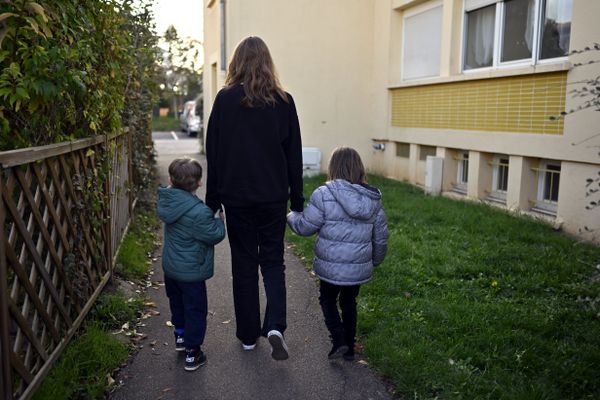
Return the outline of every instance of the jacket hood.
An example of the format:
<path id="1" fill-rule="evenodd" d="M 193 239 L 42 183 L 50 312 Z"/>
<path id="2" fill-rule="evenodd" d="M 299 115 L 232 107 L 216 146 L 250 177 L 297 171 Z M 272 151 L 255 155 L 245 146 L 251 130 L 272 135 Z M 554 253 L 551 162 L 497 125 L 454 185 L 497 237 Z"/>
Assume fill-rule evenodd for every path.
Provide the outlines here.
<path id="1" fill-rule="evenodd" d="M 193 194 L 184 190 L 172 187 L 160 187 L 157 205 L 157 212 L 160 219 L 168 224 L 175 222 L 184 214 L 201 201 Z"/>
<path id="2" fill-rule="evenodd" d="M 327 182 L 326 186 L 348 215 L 354 218 L 366 220 L 376 214 L 381 207 L 381 192 L 377 189 L 367 185 L 353 184 L 347 181 L 340 179 Z"/>

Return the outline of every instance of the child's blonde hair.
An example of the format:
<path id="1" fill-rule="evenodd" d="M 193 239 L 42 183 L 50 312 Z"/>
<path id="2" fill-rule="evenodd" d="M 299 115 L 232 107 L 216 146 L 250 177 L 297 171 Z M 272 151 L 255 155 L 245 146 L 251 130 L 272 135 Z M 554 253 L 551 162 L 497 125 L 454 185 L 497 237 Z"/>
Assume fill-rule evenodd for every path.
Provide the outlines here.
<path id="1" fill-rule="evenodd" d="M 366 183 L 366 176 L 365 169 L 359 154 L 356 150 L 348 147 L 339 147 L 334 149 L 330 159 L 328 171 L 328 180 L 342 179 L 354 184 L 362 184 Z"/>

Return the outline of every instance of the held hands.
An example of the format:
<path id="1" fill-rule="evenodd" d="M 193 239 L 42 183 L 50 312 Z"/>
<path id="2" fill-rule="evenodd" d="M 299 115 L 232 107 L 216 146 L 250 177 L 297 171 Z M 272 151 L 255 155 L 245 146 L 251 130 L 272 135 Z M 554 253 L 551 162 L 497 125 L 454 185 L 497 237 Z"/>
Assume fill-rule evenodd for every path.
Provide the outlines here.
<path id="1" fill-rule="evenodd" d="M 224 220 L 224 215 L 223 210 L 217 210 L 219 211 L 215 212 L 214 217 L 216 219 Z"/>

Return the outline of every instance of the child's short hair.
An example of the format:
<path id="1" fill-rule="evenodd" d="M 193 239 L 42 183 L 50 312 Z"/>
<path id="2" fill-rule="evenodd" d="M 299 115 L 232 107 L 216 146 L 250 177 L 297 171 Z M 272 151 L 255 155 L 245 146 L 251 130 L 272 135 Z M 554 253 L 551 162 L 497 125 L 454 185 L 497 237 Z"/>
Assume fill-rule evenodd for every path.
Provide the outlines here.
<path id="1" fill-rule="evenodd" d="M 328 180 L 343 179 L 354 184 L 361 184 L 366 183 L 366 172 L 360 156 L 356 150 L 348 147 L 339 147 L 334 149 L 330 159 L 328 171 Z"/>
<path id="2" fill-rule="evenodd" d="M 187 157 L 185 158 L 180 158 L 176 159 L 170 164 L 168 169 L 172 185 L 175 187 L 186 191 L 193 192 L 199 187 L 198 182 L 201 180 L 203 171 L 200 163 L 196 160 Z"/>

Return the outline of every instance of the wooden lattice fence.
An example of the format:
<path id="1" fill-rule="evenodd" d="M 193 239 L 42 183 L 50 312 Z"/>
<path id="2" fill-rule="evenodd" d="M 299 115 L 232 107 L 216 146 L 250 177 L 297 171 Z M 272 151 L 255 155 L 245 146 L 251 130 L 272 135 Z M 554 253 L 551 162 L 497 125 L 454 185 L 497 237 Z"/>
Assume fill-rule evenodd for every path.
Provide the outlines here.
<path id="1" fill-rule="evenodd" d="M 131 135 L 125 134 L 102 136 L 66 143 L 0 153 L 0 223 L 3 228 L 0 233 L 0 388 L 3 399 L 25 399 L 31 396 L 82 322 L 103 288 L 111 278 L 114 258 L 129 221 L 133 205 L 131 186 Z"/>

